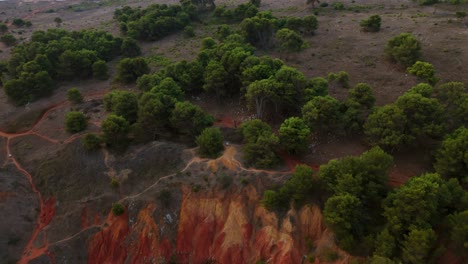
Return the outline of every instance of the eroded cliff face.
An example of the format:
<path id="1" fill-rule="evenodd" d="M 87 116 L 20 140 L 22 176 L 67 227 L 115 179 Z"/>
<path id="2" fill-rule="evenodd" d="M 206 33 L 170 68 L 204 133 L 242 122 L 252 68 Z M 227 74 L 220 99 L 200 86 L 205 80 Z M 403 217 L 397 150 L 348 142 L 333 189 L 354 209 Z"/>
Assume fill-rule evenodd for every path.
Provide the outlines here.
<path id="1" fill-rule="evenodd" d="M 128 213 L 118 217 L 108 216 L 106 227 L 92 237 L 88 245 L 88 263 L 167 263 L 171 261 L 178 263 L 255 263 L 260 260 L 269 263 L 309 263 L 302 257 L 315 248 L 326 247 L 334 247 L 331 236 L 323 225 L 320 209 L 315 206 L 305 206 L 297 210 L 292 209 L 280 218 L 260 205 L 260 196 L 252 185 L 234 192 L 216 191 L 194 193 L 187 187 L 182 188 L 182 199 L 178 219 L 173 219 L 173 224 L 176 225 L 175 234 L 167 231 L 167 219 L 157 219 L 154 214 L 158 209 L 154 202 L 149 202 L 139 212 L 134 223 L 129 223 Z M 341 261 L 347 261 L 345 256 Z"/>

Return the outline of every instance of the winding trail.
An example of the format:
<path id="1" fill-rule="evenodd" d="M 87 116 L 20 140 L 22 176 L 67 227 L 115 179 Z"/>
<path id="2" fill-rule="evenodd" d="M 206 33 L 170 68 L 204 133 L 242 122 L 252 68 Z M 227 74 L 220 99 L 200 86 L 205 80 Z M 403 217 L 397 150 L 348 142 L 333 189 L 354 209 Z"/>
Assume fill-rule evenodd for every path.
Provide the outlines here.
<path id="1" fill-rule="evenodd" d="M 57 140 L 41 134 L 35 130 L 52 111 L 69 105 L 68 101 L 64 100 L 49 107 L 43 112 L 37 120 L 33 123 L 28 130 L 11 133 L 0 131 L 0 137 L 6 138 L 5 150 L 6 154 L 6 159 L 3 166 L 12 163 L 18 171 L 25 175 L 30 185 L 33 192 L 37 195 L 39 202 L 39 212 L 33 232 L 17 264 L 26 264 L 31 260 L 43 255 L 48 255 L 52 262 L 55 263 L 53 256 L 48 251 L 49 244 L 47 242 L 47 237 L 44 235 L 44 240 L 42 245 L 38 247 L 35 243 L 38 236 L 50 223 L 55 213 L 55 197 L 50 197 L 45 199 L 35 185 L 31 174 L 25 169 L 21 165 L 13 155 L 10 148 L 12 139 L 32 135 L 36 136 L 49 142 L 55 144 L 67 144 L 71 143 L 82 136 L 82 133 L 73 135 L 63 141 Z M 83 97 L 88 101 L 94 99 L 101 99 L 107 91 L 100 91 L 102 92 L 91 93 Z"/>

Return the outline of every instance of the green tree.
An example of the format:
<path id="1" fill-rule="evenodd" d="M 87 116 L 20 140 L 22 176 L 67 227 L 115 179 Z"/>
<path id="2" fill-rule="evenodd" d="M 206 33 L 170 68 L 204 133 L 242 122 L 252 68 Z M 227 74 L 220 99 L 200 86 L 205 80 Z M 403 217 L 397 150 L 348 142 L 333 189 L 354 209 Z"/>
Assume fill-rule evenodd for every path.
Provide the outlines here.
<path id="1" fill-rule="evenodd" d="M 328 95 L 328 87 L 329 85 L 327 79 L 326 79 L 322 77 L 317 77 L 310 79 L 306 86 L 304 90 L 304 101 L 307 102 L 313 99 L 313 97 L 318 96 L 324 96 Z"/>
<path id="2" fill-rule="evenodd" d="M 82 103 L 83 101 L 83 97 L 80 92 L 77 88 L 72 88 L 68 90 L 67 93 L 68 100 L 76 104 Z"/>
<path id="3" fill-rule="evenodd" d="M 310 15 L 303 18 L 303 26 L 306 32 L 310 34 L 314 34 L 314 32 L 318 27 L 318 21 L 315 15 Z"/>
<path id="4" fill-rule="evenodd" d="M 445 140 L 442 143 L 442 145 L 436 154 L 436 161 L 434 165 L 437 172 L 443 176 L 448 177 L 453 177 L 458 179 L 464 183 L 468 183 L 468 129 L 464 127 L 461 127 L 451 134 L 447 136 Z"/>
<path id="5" fill-rule="evenodd" d="M 373 145 L 377 145 L 386 149 L 394 149 L 402 146 L 412 140 L 404 131 L 408 121 L 406 116 L 402 109 L 395 105 L 391 104 L 378 108 L 369 116 L 367 121 L 364 126 L 366 136 L 369 142 Z"/>
<path id="6" fill-rule="evenodd" d="M 217 61 L 211 60 L 205 70 L 204 78 L 205 82 L 203 89 L 208 92 L 214 92 L 219 102 L 221 98 L 228 95 L 228 91 L 225 89 L 228 85 L 227 80 L 228 82 L 228 72 L 224 68 L 222 64 Z"/>
<path id="7" fill-rule="evenodd" d="M 309 166 L 305 165 L 296 165 L 291 178 L 287 180 L 281 188 L 280 192 L 286 195 L 290 201 L 291 199 L 296 203 L 294 204 L 300 205 L 304 202 L 308 195 L 312 194 L 316 182 L 313 177 L 314 171 Z"/>
<path id="8" fill-rule="evenodd" d="M 339 109 L 340 105 L 339 101 L 332 97 L 328 96 L 317 96 L 310 101 L 306 103 L 302 109 L 302 117 L 304 120 L 312 130 L 323 132 L 328 132 L 335 128 L 338 123 L 339 123 L 340 115 Z"/>
<path id="9" fill-rule="evenodd" d="M 244 140 L 248 143 L 256 142 L 256 141 L 261 135 L 265 134 L 269 134 L 273 133 L 271 128 L 268 124 L 264 122 L 259 119 L 254 119 L 247 121 L 243 122 L 239 128 L 240 133 L 243 135 Z"/>
<path id="10" fill-rule="evenodd" d="M 279 144 L 279 140 L 277 136 L 273 133 L 261 133 L 254 142 L 250 142 L 243 147 L 244 158 L 247 164 L 252 165 L 259 168 L 269 168 L 273 166 L 278 164 L 279 160 L 276 152 L 275 152 Z"/>
<path id="11" fill-rule="evenodd" d="M 408 73 L 412 74 L 427 82 L 432 85 L 434 85 L 438 80 L 438 79 L 435 75 L 435 69 L 433 65 L 427 62 L 417 61 L 412 65 L 413 66 L 407 68 Z"/>
<path id="12" fill-rule="evenodd" d="M 115 114 L 119 116 L 124 117 L 130 124 L 134 123 L 137 119 L 138 113 L 138 99 L 136 94 L 134 93 L 122 90 L 114 90 L 104 96 L 104 105 L 107 111 L 111 111 Z"/>
<path id="13" fill-rule="evenodd" d="M 421 44 L 414 36 L 409 33 L 401 33 L 401 34 L 389 40 L 385 48 L 385 52 L 390 59 L 404 66 L 408 67 L 414 64 L 418 60 L 420 59 L 421 55 Z"/>
<path id="14" fill-rule="evenodd" d="M 306 151 L 308 146 L 308 140 L 311 133 L 310 129 L 302 119 L 297 117 L 292 117 L 285 120 L 282 124 L 279 130 L 279 138 L 282 146 L 290 152 L 295 153 L 301 153 Z"/>
<path id="15" fill-rule="evenodd" d="M 108 68 L 106 62 L 102 60 L 97 60 L 97 61 L 93 63 L 92 67 L 93 77 L 100 80 L 107 80 L 109 77 L 108 72 Z"/>
<path id="16" fill-rule="evenodd" d="M 271 12 L 259 12 L 256 16 L 249 18 L 244 19 L 240 25 L 242 33 L 246 39 L 249 43 L 255 46 L 262 47 L 266 47 L 270 45 L 272 39 L 277 27 L 277 19 L 272 16 Z"/>
<path id="17" fill-rule="evenodd" d="M 0 34 L 3 34 L 7 32 L 8 30 L 8 28 L 6 24 L 1 22 L 0 23 Z"/>
<path id="18" fill-rule="evenodd" d="M 367 108 L 367 109 L 371 109 L 374 105 L 375 101 L 375 98 L 373 94 L 373 90 L 368 84 L 362 83 L 358 83 L 355 87 L 349 90 L 348 95 L 348 99 L 354 100 L 354 101 Z"/>
<path id="19" fill-rule="evenodd" d="M 136 57 L 141 55 L 141 50 L 136 40 L 132 39 L 134 38 L 126 37 L 128 38 L 124 38 L 121 48 L 122 54 L 125 57 L 130 57 L 128 58 Z"/>
<path id="20" fill-rule="evenodd" d="M 17 40 L 12 34 L 5 34 L 1 36 L 0 37 L 0 41 L 4 43 L 8 46 L 12 46 L 16 44 Z"/>
<path id="21" fill-rule="evenodd" d="M 245 97 L 249 107 L 256 109 L 256 118 L 262 118 L 264 113 L 267 102 L 276 102 L 280 88 L 281 84 L 275 80 L 271 78 L 267 79 L 252 82 L 248 87 Z"/>
<path id="22" fill-rule="evenodd" d="M 194 105 L 187 101 L 182 102 L 177 102 L 170 118 L 170 122 L 172 127 L 176 129 L 179 133 L 192 136 L 194 137 L 199 134 L 207 127 L 211 126 L 214 122 L 214 118 L 210 115 L 205 113 L 199 106 Z"/>
<path id="23" fill-rule="evenodd" d="M 455 243 L 456 248 L 461 252 L 466 252 L 468 248 L 468 210 L 466 210 L 461 212 L 453 214 L 448 216 L 448 220 L 450 228 L 450 236 L 451 240 Z"/>
<path id="24" fill-rule="evenodd" d="M 369 32 L 376 32 L 380 30 L 381 24 L 381 17 L 378 15 L 373 15 L 368 18 L 369 19 L 361 20 L 360 25 L 363 30 Z"/>
<path id="25" fill-rule="evenodd" d="M 407 236 L 406 234 L 403 242 L 402 249 L 403 251 L 402 256 L 403 260 L 407 263 L 418 264 L 423 264 L 428 263 L 429 256 L 435 245 L 436 239 L 436 235 L 434 231 L 430 229 L 412 229 Z"/>
<path id="26" fill-rule="evenodd" d="M 360 200 L 354 196 L 349 194 L 343 194 L 339 195 L 333 196 L 326 201 L 323 213 L 325 224 L 333 230 L 339 241 L 339 246 L 348 251 L 355 241 L 355 240 L 352 234 L 353 230 L 358 226 L 360 221 L 362 212 Z"/>
<path id="27" fill-rule="evenodd" d="M 195 37 L 196 33 L 195 35 L 195 31 L 193 27 L 191 26 L 186 26 L 184 29 L 184 36 L 188 38 L 190 38 Z"/>
<path id="28" fill-rule="evenodd" d="M 450 130 L 455 129 L 463 125 L 468 124 L 468 90 L 463 83 L 459 82 L 450 82 L 434 87 L 433 96 L 438 99 L 440 103 L 444 106 L 445 110 L 445 122 Z"/>
<path id="29" fill-rule="evenodd" d="M 72 111 L 68 113 L 67 112 L 65 123 L 67 132 L 74 133 L 80 132 L 86 129 L 87 125 L 87 119 L 84 113 L 76 111 Z"/>
<path id="30" fill-rule="evenodd" d="M 130 83 L 136 81 L 137 78 L 144 74 L 148 74 L 150 70 L 148 65 L 144 58 L 140 57 L 134 58 L 126 58 L 121 60 L 117 66 L 117 75 L 116 79 L 124 83 Z"/>
<path id="31" fill-rule="evenodd" d="M 444 122 L 444 109 L 437 99 L 423 97 L 421 94 L 405 94 L 399 97 L 395 103 L 405 114 L 407 121 L 407 125 L 405 130 L 408 135 L 414 139 L 418 139 L 422 137 L 429 137 L 436 138 L 442 135 L 445 131 Z"/>
<path id="32" fill-rule="evenodd" d="M 224 149 L 223 142 L 223 136 L 219 128 L 209 127 L 211 128 L 205 128 L 201 134 L 196 138 L 196 142 L 199 147 L 199 152 L 202 157 L 216 158 L 220 156 L 220 155 Z"/>
<path id="33" fill-rule="evenodd" d="M 424 97 L 430 98 L 432 95 L 434 90 L 432 86 L 426 83 L 420 83 L 408 90 L 406 93 L 416 93 L 421 95 Z"/>
<path id="34" fill-rule="evenodd" d="M 102 142 L 102 139 L 97 135 L 92 133 L 88 133 L 84 135 L 81 140 L 83 146 L 87 151 L 91 151 L 99 149 Z"/>
<path id="35" fill-rule="evenodd" d="M 128 140 L 127 135 L 130 129 L 130 125 L 126 119 L 120 116 L 114 114 L 110 114 L 102 123 L 103 138 L 105 142 L 109 145 L 113 146 L 117 146 L 126 144 L 127 140 Z"/>
<path id="36" fill-rule="evenodd" d="M 295 32 L 289 29 L 285 28 L 281 29 L 276 32 L 276 38 L 280 47 L 281 51 L 292 52 L 298 52 L 302 50 L 305 46 L 305 44 L 303 40 L 300 35 L 299 35 Z"/>

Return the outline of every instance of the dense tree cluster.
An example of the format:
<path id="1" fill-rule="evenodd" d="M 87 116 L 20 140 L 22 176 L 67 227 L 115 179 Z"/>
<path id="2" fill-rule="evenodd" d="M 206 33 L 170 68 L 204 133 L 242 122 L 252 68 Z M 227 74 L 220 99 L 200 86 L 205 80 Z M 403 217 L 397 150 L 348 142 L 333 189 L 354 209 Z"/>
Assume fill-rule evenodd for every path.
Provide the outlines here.
<path id="1" fill-rule="evenodd" d="M 398 98 L 396 102 L 376 109 L 368 118 L 365 125 L 365 132 L 371 144 L 377 145 L 389 149 L 397 149 L 407 146 L 412 146 L 426 143 L 428 139 L 439 140 L 445 133 L 450 132 L 462 125 L 466 124 L 468 111 L 468 92 L 462 83 L 450 82 L 433 87 L 428 84 L 419 84 L 409 90 L 404 94 Z"/>
<path id="2" fill-rule="evenodd" d="M 110 33 L 99 31 L 89 31 L 72 32 L 59 29 L 50 29 L 47 31 L 35 31 L 32 36 L 31 41 L 22 44 L 15 47 L 12 52 L 12 56 L 8 63 L 8 74 L 10 79 L 4 83 L 4 88 L 6 93 L 12 101 L 20 105 L 33 101 L 43 96 L 48 95 L 53 91 L 56 81 L 63 80 L 71 80 L 77 78 L 84 79 L 89 78 L 95 75 L 95 64 L 99 63 L 104 64 L 121 53 L 122 39 L 113 37 Z"/>
<path id="3" fill-rule="evenodd" d="M 279 159 L 276 152 L 279 145 L 279 139 L 273 132 L 270 126 L 266 123 L 258 119 L 247 121 L 242 124 L 239 129 L 246 143 L 243 148 L 244 158 L 247 164 L 262 168 L 267 168 L 278 164 Z"/>
<path id="4" fill-rule="evenodd" d="M 421 45 L 420 41 L 415 38 L 414 36 L 409 33 L 402 33 L 397 36 L 389 40 L 385 48 L 385 52 L 390 59 L 404 66 L 408 67 L 413 65 L 416 61 L 420 59 L 421 55 Z"/>
<path id="5" fill-rule="evenodd" d="M 158 40 L 172 33 L 182 30 L 193 20 L 197 18 L 198 9 L 190 0 L 183 0 L 180 5 L 154 4 L 142 9 L 141 7 L 134 8 L 127 6 L 116 10 L 113 17 L 119 22 L 121 31 L 128 36 L 135 39 L 146 40 Z"/>

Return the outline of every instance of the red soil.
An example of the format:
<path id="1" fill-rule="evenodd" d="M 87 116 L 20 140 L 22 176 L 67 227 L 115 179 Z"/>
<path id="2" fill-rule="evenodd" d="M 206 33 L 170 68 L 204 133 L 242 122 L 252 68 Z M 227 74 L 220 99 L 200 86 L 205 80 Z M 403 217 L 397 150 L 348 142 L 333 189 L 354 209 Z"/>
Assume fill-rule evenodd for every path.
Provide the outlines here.
<path id="1" fill-rule="evenodd" d="M 215 126 L 231 128 L 236 128 L 240 125 L 240 121 L 233 118 L 229 116 L 222 116 L 220 119 L 216 120 L 214 124 Z"/>
<path id="2" fill-rule="evenodd" d="M 124 214 L 116 217 L 111 211 L 106 222 L 107 226 L 97 233 L 89 240 L 88 249 L 88 264 L 103 264 L 124 263 L 127 256 L 127 248 L 125 242 L 126 237 L 129 231 L 127 208 Z"/>

